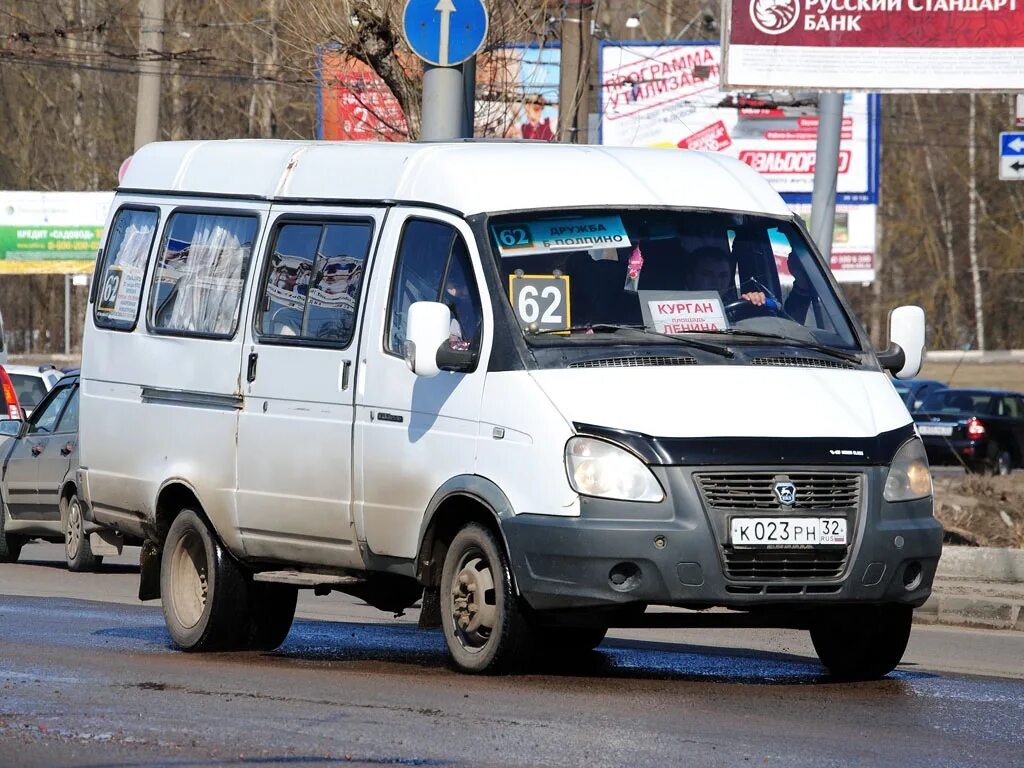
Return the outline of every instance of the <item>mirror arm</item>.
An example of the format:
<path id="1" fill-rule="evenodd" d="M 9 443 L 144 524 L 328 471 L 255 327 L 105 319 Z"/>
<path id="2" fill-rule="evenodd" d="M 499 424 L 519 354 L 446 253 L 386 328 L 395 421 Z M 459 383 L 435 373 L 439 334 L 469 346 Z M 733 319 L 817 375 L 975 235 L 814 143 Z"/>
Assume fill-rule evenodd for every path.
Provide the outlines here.
<path id="1" fill-rule="evenodd" d="M 903 349 L 897 343 L 891 343 L 884 351 L 876 353 L 878 360 L 883 369 L 895 373 L 903 369 L 906 362 L 906 357 Z"/>

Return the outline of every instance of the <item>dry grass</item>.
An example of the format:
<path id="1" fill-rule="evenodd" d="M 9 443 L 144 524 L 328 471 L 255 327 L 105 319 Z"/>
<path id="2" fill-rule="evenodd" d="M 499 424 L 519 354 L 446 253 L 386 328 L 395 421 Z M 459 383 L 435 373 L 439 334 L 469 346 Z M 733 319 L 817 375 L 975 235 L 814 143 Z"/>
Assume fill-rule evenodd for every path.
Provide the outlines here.
<path id="1" fill-rule="evenodd" d="M 924 364 L 920 377 L 942 381 L 956 387 L 990 387 L 1024 392 L 1024 364 L 1016 363 L 983 364 L 975 363 L 964 363 L 958 367 L 955 363 L 929 363 Z"/>
<path id="2" fill-rule="evenodd" d="M 980 546 L 1024 548 L 1024 474 L 1019 473 L 1006 477 L 992 477 L 976 475 L 963 475 L 935 478 L 935 514 L 947 531 L 947 542 Z"/>

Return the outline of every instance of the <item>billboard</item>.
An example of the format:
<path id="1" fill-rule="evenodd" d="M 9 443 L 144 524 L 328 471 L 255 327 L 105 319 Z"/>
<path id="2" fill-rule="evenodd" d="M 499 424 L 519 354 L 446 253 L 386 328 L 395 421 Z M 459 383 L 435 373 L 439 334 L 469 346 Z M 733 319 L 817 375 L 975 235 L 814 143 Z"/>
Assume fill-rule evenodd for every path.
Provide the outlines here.
<path id="1" fill-rule="evenodd" d="M 0 274 L 60 274 L 92 272 L 108 212 L 114 196 L 114 192 L 44 192 L 15 191 L 0 193 Z"/>
<path id="2" fill-rule="evenodd" d="M 477 55 L 477 66 L 474 132 L 476 137 L 516 138 L 550 141 L 557 137 L 558 93 L 560 51 L 557 47 L 509 46 Z M 319 73 L 318 138 L 330 140 L 368 140 L 401 141 L 409 139 L 405 113 L 385 83 L 369 66 L 337 49 L 326 48 L 320 51 Z M 419 72 L 420 63 L 416 60 L 410 64 L 409 71 Z"/>
<path id="3" fill-rule="evenodd" d="M 1024 11 L 1017 0 L 725 0 L 723 40 L 727 41 L 724 80 L 731 89 L 764 88 L 885 91 L 1024 90 Z"/>

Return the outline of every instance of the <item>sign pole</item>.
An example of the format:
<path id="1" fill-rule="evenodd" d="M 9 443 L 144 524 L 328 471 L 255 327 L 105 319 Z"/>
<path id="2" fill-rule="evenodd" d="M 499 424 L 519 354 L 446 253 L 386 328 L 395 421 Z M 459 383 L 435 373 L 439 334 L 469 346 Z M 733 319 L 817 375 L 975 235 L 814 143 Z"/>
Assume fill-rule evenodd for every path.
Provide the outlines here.
<path id="1" fill-rule="evenodd" d="M 828 265 L 831 258 L 835 221 L 835 206 L 844 98 L 843 93 L 820 93 L 818 100 L 818 127 L 813 188 L 810 233 Z"/>
<path id="2" fill-rule="evenodd" d="M 463 120 L 465 96 L 462 71 L 456 67 L 437 67 L 424 63 L 421 139 L 427 141 L 435 141 L 459 138 L 463 132 Z"/>

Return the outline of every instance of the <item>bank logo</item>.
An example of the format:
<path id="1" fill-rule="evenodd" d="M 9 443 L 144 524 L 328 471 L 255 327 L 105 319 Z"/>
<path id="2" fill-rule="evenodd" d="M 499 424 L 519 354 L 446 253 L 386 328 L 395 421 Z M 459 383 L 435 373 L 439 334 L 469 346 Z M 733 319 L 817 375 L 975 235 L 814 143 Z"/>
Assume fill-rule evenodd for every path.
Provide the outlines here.
<path id="1" fill-rule="evenodd" d="M 796 486 L 791 482 L 776 482 L 774 488 L 775 495 L 781 505 L 786 506 L 794 506 L 796 499 Z"/>
<path id="2" fill-rule="evenodd" d="M 752 22 L 759 31 L 771 35 L 778 35 L 786 32 L 793 28 L 798 20 L 800 7 L 799 0 L 751 0 L 750 7 L 750 14 Z"/>

